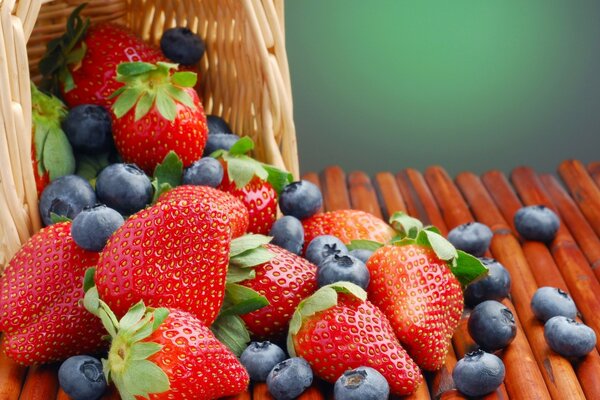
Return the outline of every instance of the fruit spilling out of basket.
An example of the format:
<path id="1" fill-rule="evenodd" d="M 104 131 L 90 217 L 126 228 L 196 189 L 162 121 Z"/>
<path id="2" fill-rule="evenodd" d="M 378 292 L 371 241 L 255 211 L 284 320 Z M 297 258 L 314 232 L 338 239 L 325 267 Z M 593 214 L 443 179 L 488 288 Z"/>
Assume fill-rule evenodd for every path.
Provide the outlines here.
<path id="1" fill-rule="evenodd" d="M 323 196 L 316 185 L 252 158 L 253 140 L 235 135 L 222 118 L 204 115 L 195 71 L 205 49 L 201 39 L 185 27 L 165 31 L 159 50 L 120 26 L 105 23 L 92 26 L 79 16 L 80 6 L 69 19 L 66 34 L 50 43 L 40 68 L 45 78 L 41 90 L 32 85 L 34 125 L 32 157 L 40 196 L 39 210 L 46 227 L 29 239 L 10 261 L 0 279 L 0 323 L 6 355 L 25 366 L 60 361 L 59 383 L 72 399 L 99 399 L 110 383 L 115 385 L 122 399 L 211 399 L 245 392 L 250 381 L 265 382 L 274 399 L 292 399 L 302 394 L 317 379 L 332 384 L 335 399 L 379 399 L 412 393 L 424 382 L 423 372 L 441 369 L 465 305 L 472 308 L 467 329 L 480 348 L 459 361 L 452 374 L 457 388 L 467 396 L 480 396 L 496 390 L 504 379 L 504 365 L 498 356 L 514 339 L 517 327 L 511 311 L 500 302 L 510 294 L 510 276 L 500 263 L 485 256 L 494 232 L 480 223 L 460 225 L 444 238 L 438 230 L 402 213 L 394 213 L 388 223 L 366 212 L 354 210 L 322 212 Z M 592 350 L 597 340 L 592 329 L 575 321 L 577 311 L 571 297 L 556 288 L 540 288 L 530 304 L 536 316 L 546 322 L 545 333 L 550 348 L 567 357 L 581 357 Z M 527 207 L 515 215 L 515 225 L 524 239 L 551 241 L 558 227 L 558 217 L 545 207 Z"/>

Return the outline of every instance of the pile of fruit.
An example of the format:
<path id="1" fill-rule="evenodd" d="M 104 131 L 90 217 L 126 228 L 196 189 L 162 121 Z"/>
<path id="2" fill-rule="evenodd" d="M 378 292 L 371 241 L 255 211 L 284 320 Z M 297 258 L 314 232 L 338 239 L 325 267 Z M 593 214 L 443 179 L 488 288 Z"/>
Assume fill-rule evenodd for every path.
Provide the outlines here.
<path id="1" fill-rule="evenodd" d="M 253 141 L 233 134 L 223 119 L 205 115 L 197 91 L 196 69 L 205 49 L 201 39 L 184 27 L 165 31 L 159 50 L 120 26 L 107 23 L 91 26 L 79 16 L 80 7 L 70 17 L 65 35 L 51 42 L 40 67 L 45 77 L 43 91 L 32 86 L 34 121 L 32 156 L 40 195 L 39 209 L 46 227 L 32 237 L 11 260 L 0 279 L 0 328 L 4 337 L 3 349 L 10 358 L 27 366 L 60 361 L 59 383 L 74 400 L 100 398 L 109 384 L 114 384 L 123 399 L 212 399 L 244 392 L 251 381 L 264 382 L 275 399 L 295 399 L 317 379 L 333 384 L 335 399 L 380 399 L 413 393 L 423 382 L 423 372 L 441 369 L 465 304 L 473 308 L 468 329 L 481 349 L 459 360 L 453 374 L 458 390 L 476 397 L 494 391 L 504 380 L 504 364 L 494 353 L 509 345 L 517 332 L 511 312 L 499 302 L 510 293 L 510 276 L 497 261 L 483 257 L 493 235 L 489 228 L 477 223 L 457 227 L 445 239 L 435 227 L 427 227 L 404 213 L 395 213 L 387 223 L 368 213 L 352 210 L 321 212 L 323 200 L 318 187 L 305 180 L 293 182 L 290 174 L 250 158 Z M 531 307 L 545 321 L 549 346 L 563 355 L 581 357 L 595 346 L 595 332 L 573 320 L 576 310 L 566 293 L 548 287 L 537 293 Z M 521 212 L 517 226 L 545 241 L 554 235 L 559 222 L 538 208 Z"/>

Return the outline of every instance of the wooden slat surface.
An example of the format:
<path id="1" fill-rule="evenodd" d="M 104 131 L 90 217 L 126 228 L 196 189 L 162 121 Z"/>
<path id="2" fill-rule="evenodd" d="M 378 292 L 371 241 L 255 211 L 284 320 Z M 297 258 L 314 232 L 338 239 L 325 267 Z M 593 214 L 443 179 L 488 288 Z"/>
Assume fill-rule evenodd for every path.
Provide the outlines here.
<path id="1" fill-rule="evenodd" d="M 558 167 L 558 177 L 550 174 L 539 175 L 529 168 L 516 168 L 509 176 L 495 170 L 479 176 L 466 172 L 452 178 L 439 166 L 430 167 L 423 173 L 413 169 L 378 173 L 372 178 L 360 171 L 344 171 L 338 167 L 330 167 L 319 173 L 307 173 L 304 178 L 318 185 L 324 193 L 324 211 L 349 208 L 365 210 L 385 219 L 396 211 L 405 211 L 429 224 L 436 225 L 444 235 L 456 225 L 477 220 L 489 226 L 495 234 L 488 255 L 497 258 L 510 272 L 513 281 L 510 299 L 503 301 L 513 312 L 518 323 L 518 332 L 514 342 L 498 354 L 505 363 L 507 372 L 505 384 L 484 399 L 600 399 L 600 334 L 597 349 L 583 359 L 572 362 L 551 351 L 543 339 L 543 325 L 533 317 L 529 304 L 536 287 L 555 286 L 569 292 L 577 304 L 582 320 L 600 333 L 600 162 L 591 163 L 586 166 L 575 160 L 568 160 Z M 0 353 L 0 400 L 37 399 L 69 399 L 58 387 L 56 365 L 27 368 L 17 365 Z M 454 387 L 451 374 L 458 358 L 477 347 L 467 333 L 468 308 L 453 338 L 451 348 L 444 367 L 435 373 L 426 373 L 427 383 L 407 399 L 465 399 Z M 549 245 L 521 240 L 515 229 L 512 217 L 520 207 L 533 204 L 544 204 L 554 209 L 561 216 L 561 227 L 556 239 Z M 333 398 L 331 386 L 317 382 L 301 396 L 300 400 L 321 400 Z M 271 400 L 265 384 L 254 384 L 248 392 L 229 398 L 239 400 Z M 112 389 L 102 400 L 117 400 L 118 396 Z"/>

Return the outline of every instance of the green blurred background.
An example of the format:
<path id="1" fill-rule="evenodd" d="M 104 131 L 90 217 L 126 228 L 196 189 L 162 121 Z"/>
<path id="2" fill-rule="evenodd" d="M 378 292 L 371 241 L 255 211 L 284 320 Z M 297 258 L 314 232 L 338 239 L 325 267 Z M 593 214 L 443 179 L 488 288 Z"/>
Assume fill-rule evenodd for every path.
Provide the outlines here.
<path id="1" fill-rule="evenodd" d="M 600 159 L 600 1 L 451 1 L 287 0 L 286 5 L 286 40 L 293 84 L 294 108 L 302 172 L 317 171 L 335 163 L 348 171 L 361 169 L 371 173 L 384 170 L 395 171 L 410 167 L 422 170 L 433 164 L 441 164 L 452 174 L 465 170 L 481 172 L 496 168 L 506 171 L 520 165 L 529 165 L 542 172 L 552 172 L 562 159 L 577 158 L 586 162 Z"/>

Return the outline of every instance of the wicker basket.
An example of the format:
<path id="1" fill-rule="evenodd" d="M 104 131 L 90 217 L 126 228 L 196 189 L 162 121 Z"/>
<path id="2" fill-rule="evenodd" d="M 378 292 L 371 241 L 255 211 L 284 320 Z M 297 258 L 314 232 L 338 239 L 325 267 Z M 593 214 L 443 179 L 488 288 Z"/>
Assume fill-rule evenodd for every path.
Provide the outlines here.
<path id="1" fill-rule="evenodd" d="M 291 88 L 284 38 L 283 0 L 87 0 L 88 4 L 81 15 L 91 17 L 92 23 L 107 20 L 123 23 L 146 39 L 156 43 L 164 30 L 177 25 L 190 27 L 205 39 L 207 49 L 201 65 L 202 95 L 206 112 L 224 117 L 236 133 L 252 137 L 256 144 L 255 157 L 288 170 L 297 177 L 299 173 L 292 109 Z M 41 227 L 37 204 L 37 197 L 30 156 L 31 146 L 31 102 L 29 85 L 30 79 L 40 80 L 37 65 L 44 52 L 48 41 L 62 34 L 67 16 L 82 0 L 1 0 L 0 5 L 0 105 L 2 116 L 0 128 L 0 270 L 25 241 Z"/>

